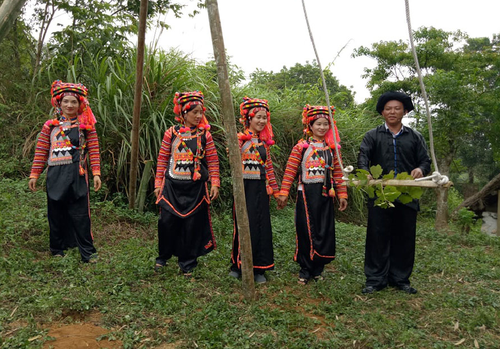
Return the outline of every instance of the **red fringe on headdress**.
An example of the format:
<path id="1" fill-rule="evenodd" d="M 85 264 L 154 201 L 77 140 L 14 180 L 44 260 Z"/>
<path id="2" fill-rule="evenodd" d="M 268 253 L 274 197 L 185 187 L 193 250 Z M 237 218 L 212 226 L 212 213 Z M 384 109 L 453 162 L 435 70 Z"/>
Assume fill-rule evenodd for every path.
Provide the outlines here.
<path id="1" fill-rule="evenodd" d="M 202 105 L 203 115 L 198 127 L 200 129 L 210 130 L 210 126 L 207 119 L 205 115 L 206 107 L 204 107 L 204 97 L 203 92 L 199 91 L 194 91 L 190 92 L 181 92 L 183 93 L 176 92 L 173 100 L 174 104 L 173 112 L 177 115 L 174 119 L 184 125 L 183 111 L 189 108 L 194 105 Z"/>
<path id="2" fill-rule="evenodd" d="M 311 122 L 318 119 L 323 117 L 329 120 L 329 115 L 327 106 L 312 106 L 308 104 L 303 108 L 302 119 L 302 123 L 306 126 L 305 133 L 310 133 L 310 126 Z M 339 135 L 338 130 L 336 124 L 336 120 L 333 119 L 334 128 L 335 132 L 335 139 L 334 138 L 334 132 L 333 132 L 330 123 L 330 128 L 325 135 L 325 141 L 329 147 L 334 148 L 335 146 L 335 140 L 339 149 L 341 148 Z M 331 110 L 332 118 L 335 113 L 335 106 L 330 106 Z"/>
<path id="3" fill-rule="evenodd" d="M 241 117 L 239 120 L 247 129 L 248 125 L 248 118 L 254 117 L 256 112 L 263 110 L 267 112 L 267 123 L 263 130 L 259 133 L 259 137 L 262 141 L 266 142 L 267 145 L 271 145 L 275 144 L 274 135 L 270 118 L 270 113 L 269 108 L 268 101 L 264 99 L 250 98 L 245 96 L 242 103 L 240 105 L 240 113 Z"/>
<path id="4" fill-rule="evenodd" d="M 64 96 L 73 96 L 79 100 L 78 121 L 80 124 L 80 128 L 88 130 L 92 129 L 96 122 L 96 119 L 91 109 L 87 98 L 88 90 L 83 84 L 67 83 L 57 80 L 51 84 L 51 102 L 57 113 L 60 117 L 60 103 Z"/>

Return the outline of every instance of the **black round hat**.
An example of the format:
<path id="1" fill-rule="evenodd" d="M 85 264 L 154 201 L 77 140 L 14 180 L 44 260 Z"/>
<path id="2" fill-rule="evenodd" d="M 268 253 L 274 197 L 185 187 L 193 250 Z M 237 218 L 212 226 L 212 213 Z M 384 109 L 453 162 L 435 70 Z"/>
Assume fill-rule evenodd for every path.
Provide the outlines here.
<path id="1" fill-rule="evenodd" d="M 412 111 L 414 108 L 414 106 L 409 96 L 405 94 L 400 92 L 391 91 L 383 94 L 379 97 L 376 107 L 377 113 L 381 114 L 387 102 L 391 101 L 392 100 L 396 100 L 402 102 L 405 110 L 408 112 Z"/>

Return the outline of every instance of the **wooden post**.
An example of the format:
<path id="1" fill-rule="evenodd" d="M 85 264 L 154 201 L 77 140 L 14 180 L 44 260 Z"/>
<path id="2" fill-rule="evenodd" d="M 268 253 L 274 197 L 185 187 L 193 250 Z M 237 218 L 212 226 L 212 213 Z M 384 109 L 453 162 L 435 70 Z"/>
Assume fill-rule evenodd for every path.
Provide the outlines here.
<path id="1" fill-rule="evenodd" d="M 19 14 L 22 8 L 26 1 L 27 0 L 4 0 L 0 8 L 0 43 L 5 36 L 6 36 L 12 25 L 12 24 Z"/>
<path id="2" fill-rule="evenodd" d="M 142 90 L 143 70 L 145 43 L 145 36 L 148 4 L 148 0 L 141 0 L 140 8 L 137 52 L 135 89 L 132 130 L 131 153 L 129 187 L 129 208 L 133 209 L 135 205 L 138 167 L 139 145 L 139 138 L 140 118 L 141 106 Z"/>
<path id="3" fill-rule="evenodd" d="M 238 142 L 236 125 L 226 61 L 225 51 L 217 1 L 218 0 L 206 0 L 206 6 L 208 11 L 214 54 L 217 66 L 218 82 L 221 96 L 223 120 L 226 133 L 229 156 L 229 162 L 231 170 L 233 186 L 233 194 L 235 202 L 236 217 L 241 250 L 242 270 L 242 282 L 244 297 L 248 300 L 255 300 L 255 290 L 253 270 L 253 263 L 251 243 L 249 225 L 243 181 L 241 156 Z"/>
<path id="4" fill-rule="evenodd" d="M 499 223 L 500 219 L 500 190 L 498 190 L 497 193 L 497 219 L 496 221 L 497 223 L 496 233 L 499 237 L 500 235 Z"/>

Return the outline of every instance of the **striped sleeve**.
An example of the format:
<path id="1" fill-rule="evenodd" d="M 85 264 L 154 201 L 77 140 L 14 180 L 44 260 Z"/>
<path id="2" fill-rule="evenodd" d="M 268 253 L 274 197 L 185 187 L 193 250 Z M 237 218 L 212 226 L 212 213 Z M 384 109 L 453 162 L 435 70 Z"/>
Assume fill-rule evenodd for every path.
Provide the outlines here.
<path id="1" fill-rule="evenodd" d="M 205 145 L 206 150 L 205 157 L 206 157 L 209 175 L 211 181 L 211 185 L 214 186 L 220 187 L 219 161 L 216 148 L 214 144 L 213 138 L 210 132 L 206 130 L 206 147 Z"/>
<path id="2" fill-rule="evenodd" d="M 266 152 L 266 159 L 265 168 L 267 179 L 268 177 L 269 184 L 273 190 L 274 197 L 275 195 L 276 197 L 279 193 L 279 188 L 275 177 L 273 165 L 271 158 L 270 149 L 268 146 L 265 146 Z"/>
<path id="3" fill-rule="evenodd" d="M 343 198 L 347 199 L 348 198 L 347 187 L 341 184 L 344 182 L 342 178 L 343 176 L 342 170 L 339 163 L 336 152 L 334 152 L 334 164 L 333 169 L 334 167 L 333 176 L 334 180 L 337 186 L 336 187 L 337 197 L 339 198 Z M 340 153 L 340 149 L 339 151 L 340 156 L 342 159 L 342 155 Z"/>
<path id="4" fill-rule="evenodd" d="M 52 128 L 45 123 L 38 137 L 35 152 L 34 158 L 29 179 L 30 178 L 38 179 L 44 168 L 47 161 L 49 155 L 50 145 L 50 135 Z"/>
<path id="5" fill-rule="evenodd" d="M 95 126 L 93 126 L 91 130 L 87 134 L 87 147 L 90 160 L 90 165 L 93 176 L 101 176 L 100 165 L 100 151 L 98 138 Z"/>
<path id="6" fill-rule="evenodd" d="M 164 134 L 159 153 L 157 161 L 157 166 L 155 180 L 155 188 L 160 188 L 162 184 L 170 157 L 171 153 L 172 128 L 171 126 Z"/>
<path id="7" fill-rule="evenodd" d="M 302 160 L 303 147 L 299 141 L 293 148 L 289 157 L 282 182 L 281 187 L 280 195 L 287 196 L 289 195 L 289 192 L 295 178 L 299 170 L 300 164 Z"/>

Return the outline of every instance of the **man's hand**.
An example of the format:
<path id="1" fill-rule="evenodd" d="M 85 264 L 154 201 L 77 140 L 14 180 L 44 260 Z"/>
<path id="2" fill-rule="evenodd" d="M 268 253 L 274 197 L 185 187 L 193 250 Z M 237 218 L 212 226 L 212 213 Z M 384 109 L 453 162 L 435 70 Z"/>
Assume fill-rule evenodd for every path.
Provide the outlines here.
<path id="1" fill-rule="evenodd" d="M 415 179 L 423 177 L 423 173 L 421 169 L 417 167 L 418 168 L 413 169 L 411 172 L 411 176 Z"/>

